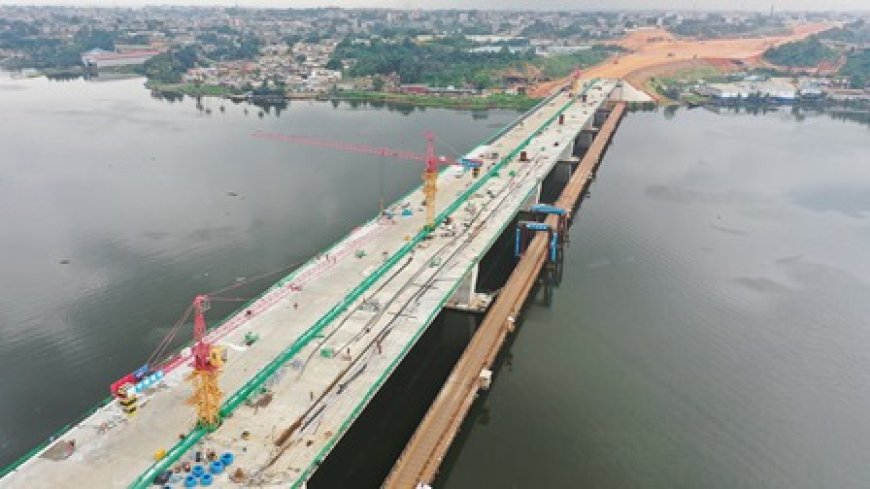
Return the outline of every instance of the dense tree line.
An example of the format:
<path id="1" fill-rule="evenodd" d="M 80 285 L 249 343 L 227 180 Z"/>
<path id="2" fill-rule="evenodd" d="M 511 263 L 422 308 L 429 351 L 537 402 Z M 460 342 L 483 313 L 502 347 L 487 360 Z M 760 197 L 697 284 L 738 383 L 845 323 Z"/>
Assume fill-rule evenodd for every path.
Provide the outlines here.
<path id="1" fill-rule="evenodd" d="M 80 53 L 95 48 L 110 50 L 114 49 L 116 39 L 120 36 L 119 32 L 82 27 L 69 39 L 48 38 L 39 36 L 40 31 L 37 26 L 18 21 L 7 21 L 0 18 L 0 48 L 22 52 L 24 57 L 14 60 L 9 63 L 12 67 L 55 68 L 65 68 L 81 65 Z"/>
<path id="2" fill-rule="evenodd" d="M 409 38 L 401 38 L 393 42 L 387 42 L 377 39 L 372 39 L 369 45 L 354 42 L 348 38 L 339 43 L 329 66 L 338 66 L 342 60 L 354 60 L 348 71 L 349 76 L 383 75 L 397 73 L 403 83 L 426 83 L 438 86 L 474 84 L 481 88 L 491 85 L 492 81 L 487 72 L 491 70 L 503 68 L 513 63 L 533 60 L 534 55 L 527 52 L 511 53 L 506 47 L 496 52 L 472 52 L 468 49 L 472 44 L 463 36 L 455 36 L 428 43 L 416 43 Z"/>
<path id="3" fill-rule="evenodd" d="M 833 28 L 818 34 L 819 38 L 850 44 L 854 44 L 863 45 L 870 44 L 870 25 L 863 20 L 858 20 L 839 27 Z"/>
<path id="4" fill-rule="evenodd" d="M 600 31 L 598 28 L 593 28 L 589 21 L 575 21 L 563 28 L 561 28 L 548 21 L 538 19 L 524 28 L 521 32 L 521 36 L 527 37 L 538 38 L 542 37 L 556 39 L 572 38 L 587 39 L 606 39 L 614 37 L 612 34 Z"/>
<path id="5" fill-rule="evenodd" d="M 374 39 L 364 42 L 356 42 L 350 37 L 338 44 L 333 56 L 326 66 L 331 69 L 341 69 L 343 60 L 349 64 L 346 74 L 353 77 L 360 76 L 398 74 L 402 83 L 426 83 L 433 86 L 460 86 L 469 85 L 482 89 L 498 85 L 497 72 L 513 67 L 525 72 L 527 66 L 533 66 L 539 69 L 544 77 L 551 78 L 565 76 L 579 66 L 587 66 L 601 62 L 619 48 L 600 45 L 575 53 L 544 57 L 536 55 L 532 49 L 511 52 L 509 47 L 519 43 L 528 46 L 528 41 L 505 42 L 500 50 L 492 52 L 474 52 L 470 50 L 479 45 L 462 35 L 456 35 L 418 44 L 407 37 L 390 42 Z"/>
<path id="6" fill-rule="evenodd" d="M 187 46 L 179 49 L 174 49 L 151 58 L 142 66 L 141 71 L 149 80 L 164 83 L 177 83 L 181 82 L 183 76 L 186 71 L 198 65 L 200 58 L 199 54 L 194 46 Z"/>
<path id="7" fill-rule="evenodd" d="M 812 36 L 804 40 L 784 44 L 780 46 L 768 49 L 763 55 L 764 59 L 776 65 L 790 67 L 813 67 L 826 60 L 835 61 L 838 57 L 836 52 L 823 44 L 819 40 L 816 36 Z"/>
<path id="8" fill-rule="evenodd" d="M 785 25 L 779 20 L 760 15 L 755 16 L 739 22 L 729 22 L 722 14 L 709 14 L 704 18 L 695 18 L 685 19 L 678 24 L 669 27 L 670 31 L 678 35 L 707 38 L 730 37 L 751 34 L 755 35 L 782 32 L 786 30 Z"/>
<path id="9" fill-rule="evenodd" d="M 856 50 L 848 55 L 846 63 L 841 69 L 840 74 L 846 77 L 850 80 L 850 85 L 854 88 L 863 88 L 870 87 L 870 48 Z"/>

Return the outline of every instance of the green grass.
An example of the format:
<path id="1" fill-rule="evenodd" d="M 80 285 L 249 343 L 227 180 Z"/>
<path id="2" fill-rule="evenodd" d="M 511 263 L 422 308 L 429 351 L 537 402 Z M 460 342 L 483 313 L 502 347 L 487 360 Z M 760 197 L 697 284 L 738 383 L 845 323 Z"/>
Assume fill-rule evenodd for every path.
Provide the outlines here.
<path id="1" fill-rule="evenodd" d="M 543 76 L 551 78 L 560 78 L 571 74 L 578 66 L 585 67 L 591 66 L 599 63 L 621 50 L 617 48 L 601 45 L 595 45 L 589 49 L 567 54 L 563 54 L 546 57 L 539 57 L 531 63 L 538 67 L 542 70 Z"/>
<path id="2" fill-rule="evenodd" d="M 666 77 L 660 77 L 657 79 L 667 84 L 694 84 L 701 80 L 708 81 L 724 81 L 725 78 L 719 70 L 711 66 L 699 66 L 678 71 Z"/>

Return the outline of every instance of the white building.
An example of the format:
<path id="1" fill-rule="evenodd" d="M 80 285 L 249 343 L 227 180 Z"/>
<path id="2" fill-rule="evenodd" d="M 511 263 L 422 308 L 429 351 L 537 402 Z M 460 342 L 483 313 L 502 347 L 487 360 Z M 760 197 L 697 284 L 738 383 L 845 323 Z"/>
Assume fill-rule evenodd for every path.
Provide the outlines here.
<path id="1" fill-rule="evenodd" d="M 734 100 L 740 98 L 744 99 L 753 98 L 766 98 L 784 102 L 790 102 L 796 100 L 797 96 L 797 90 L 792 84 L 783 81 L 771 79 L 766 81 L 745 81 L 730 83 L 716 83 L 707 85 L 703 91 L 705 94 L 721 100 Z"/>
<path id="2" fill-rule="evenodd" d="M 160 54 L 160 50 L 141 50 L 121 53 L 96 49 L 81 54 L 82 63 L 86 66 L 92 66 L 98 68 L 135 65 L 140 65 L 155 55 Z"/>

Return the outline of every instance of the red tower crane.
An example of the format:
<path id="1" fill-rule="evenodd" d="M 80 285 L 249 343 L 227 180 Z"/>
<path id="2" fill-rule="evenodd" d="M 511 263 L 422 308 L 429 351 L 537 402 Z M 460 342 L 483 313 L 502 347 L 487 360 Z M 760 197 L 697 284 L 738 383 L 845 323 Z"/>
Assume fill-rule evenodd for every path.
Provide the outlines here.
<path id="1" fill-rule="evenodd" d="M 263 132 L 255 132 L 251 136 L 256 138 L 280 141 L 345 151 L 406 160 L 417 161 L 425 163 L 423 175 L 424 184 L 423 188 L 426 210 L 426 228 L 431 230 L 434 226 L 436 206 L 438 168 L 442 165 L 461 165 L 467 168 L 476 169 L 480 167 L 480 162 L 464 158 L 460 161 L 441 155 L 436 155 L 434 147 L 434 134 L 430 132 L 425 132 L 426 144 L 426 153 L 422 154 L 382 147 L 328 140 L 314 137 Z M 477 170 L 473 173 L 477 176 Z"/>

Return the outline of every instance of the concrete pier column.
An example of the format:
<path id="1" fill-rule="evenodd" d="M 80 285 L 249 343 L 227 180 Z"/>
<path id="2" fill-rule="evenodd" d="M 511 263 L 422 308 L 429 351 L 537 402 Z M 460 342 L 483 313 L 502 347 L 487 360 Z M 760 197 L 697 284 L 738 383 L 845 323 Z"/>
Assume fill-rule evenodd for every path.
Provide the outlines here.
<path id="1" fill-rule="evenodd" d="M 534 205 L 540 203 L 541 194 L 543 186 L 543 181 L 540 179 L 536 182 L 535 187 L 527 199 L 523 203 L 520 209 L 522 211 L 527 211 Z"/>
<path id="2" fill-rule="evenodd" d="M 479 263 L 472 267 L 463 279 L 455 294 L 458 303 L 465 304 L 470 304 L 473 298 L 476 288 L 479 271 Z"/>
<path id="3" fill-rule="evenodd" d="M 604 108 L 600 108 L 595 111 L 594 117 L 594 124 L 597 126 L 601 126 L 606 121 L 610 114 L 611 110 Z"/>
<path id="4" fill-rule="evenodd" d="M 479 262 L 472 267 L 463 278 L 460 284 L 454 293 L 453 297 L 448 301 L 448 305 L 451 309 L 469 311 L 477 311 L 479 304 L 477 304 L 479 301 L 476 292 L 476 288 L 479 271 Z"/>
<path id="5" fill-rule="evenodd" d="M 597 132 L 596 130 L 592 129 L 583 129 L 578 135 L 575 141 L 575 156 L 583 153 L 591 146 Z"/>
<path id="6" fill-rule="evenodd" d="M 557 164 L 553 170 L 555 174 L 556 181 L 560 183 L 566 183 L 569 181 L 575 166 L 576 160 L 559 160 Z"/>

